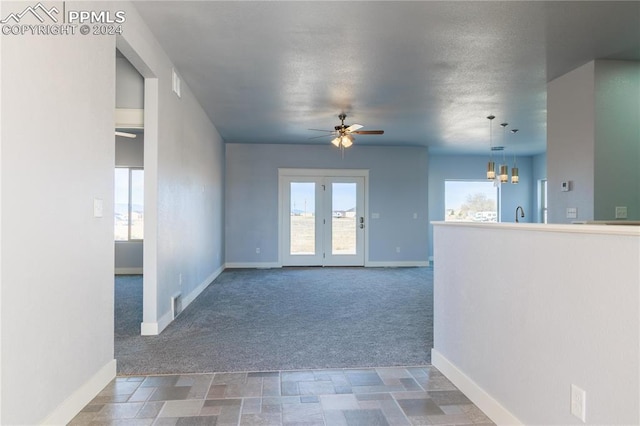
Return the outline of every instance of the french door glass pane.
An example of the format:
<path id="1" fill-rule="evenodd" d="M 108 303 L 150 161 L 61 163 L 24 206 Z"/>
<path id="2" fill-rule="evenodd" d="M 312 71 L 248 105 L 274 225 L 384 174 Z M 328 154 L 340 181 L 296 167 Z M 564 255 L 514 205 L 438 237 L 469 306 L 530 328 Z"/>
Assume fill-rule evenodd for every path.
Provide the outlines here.
<path id="1" fill-rule="evenodd" d="M 356 230 L 357 226 L 356 197 L 356 183 L 332 183 L 332 254 L 336 255 L 343 254 L 356 254 Z"/>
<path id="2" fill-rule="evenodd" d="M 311 182 L 291 182 L 290 185 L 290 255 L 314 255 L 316 246 L 315 241 L 316 234 L 315 223 L 315 183 Z"/>

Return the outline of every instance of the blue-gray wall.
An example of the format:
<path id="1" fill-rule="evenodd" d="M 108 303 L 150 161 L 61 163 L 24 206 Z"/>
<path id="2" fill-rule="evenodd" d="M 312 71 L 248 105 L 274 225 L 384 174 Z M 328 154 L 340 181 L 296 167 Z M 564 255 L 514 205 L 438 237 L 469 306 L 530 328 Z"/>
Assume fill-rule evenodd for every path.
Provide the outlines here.
<path id="1" fill-rule="evenodd" d="M 278 263 L 278 168 L 357 169 L 369 169 L 369 213 L 379 213 L 379 219 L 369 219 L 369 262 L 392 263 L 425 263 L 428 259 L 427 174 L 427 149 L 420 147 L 369 147 L 356 145 L 345 151 L 343 160 L 338 149 L 329 144 L 304 146 L 290 145 L 226 144 L 226 186 L 225 203 L 226 243 L 225 251 L 227 264 L 242 263 Z M 261 247 L 261 254 L 256 253 L 255 247 Z M 396 253 L 396 247 L 401 247 L 401 253 Z"/>
<path id="2" fill-rule="evenodd" d="M 446 155 L 430 154 L 428 161 L 428 191 L 429 221 L 444 221 L 445 207 L 444 185 L 446 180 L 485 180 L 488 157 L 483 155 Z M 518 163 L 520 183 L 516 185 L 510 184 L 503 184 L 501 188 L 499 206 L 500 221 L 505 222 L 515 222 L 515 210 L 518 206 L 522 206 L 526 215 L 522 222 L 534 222 L 536 217 L 533 213 L 535 204 L 533 195 L 536 191 L 537 182 L 533 176 L 532 157 L 518 157 Z M 432 225 L 429 225 L 429 253 L 433 253 Z M 540 164 L 538 169 L 545 166 Z M 537 172 L 542 174 L 541 169 Z"/>
<path id="3" fill-rule="evenodd" d="M 631 220 L 640 220 L 640 61 L 620 61 L 600 60 L 595 62 L 595 146 L 594 179 L 594 220 L 615 220 L 616 205 L 627 207 L 627 218 Z"/>

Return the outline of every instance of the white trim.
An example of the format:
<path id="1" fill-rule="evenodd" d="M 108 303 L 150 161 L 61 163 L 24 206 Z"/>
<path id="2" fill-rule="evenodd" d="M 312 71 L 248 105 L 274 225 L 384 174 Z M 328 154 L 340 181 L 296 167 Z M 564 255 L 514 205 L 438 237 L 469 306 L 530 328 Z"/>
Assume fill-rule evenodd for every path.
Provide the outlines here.
<path id="1" fill-rule="evenodd" d="M 369 169 L 343 169 L 305 168 L 301 169 L 295 168 L 278 168 L 278 176 L 293 176 L 297 177 L 301 176 L 322 177 L 369 177 Z"/>
<path id="2" fill-rule="evenodd" d="M 143 268 L 141 267 L 125 267 L 123 268 L 115 268 L 115 275 L 139 275 L 143 274 Z"/>
<path id="3" fill-rule="evenodd" d="M 279 226 L 278 233 L 278 267 L 282 267 L 286 255 L 284 245 L 286 224 L 285 223 L 286 219 L 285 212 L 288 212 L 288 207 L 284 205 L 284 198 L 286 190 L 284 186 L 287 177 L 305 177 L 321 179 L 330 178 L 338 178 L 342 177 L 347 178 L 364 178 L 363 191 L 364 196 L 363 205 L 363 210 L 365 221 L 365 226 L 363 240 L 363 266 L 367 266 L 369 251 L 369 169 L 336 169 L 314 168 L 278 168 L 278 222 Z M 324 261 L 318 264 L 314 263 L 315 266 L 324 266 Z"/>
<path id="4" fill-rule="evenodd" d="M 158 335 L 174 320 L 173 316 L 172 307 L 171 305 L 169 311 L 162 315 L 158 322 L 141 323 L 141 335 L 145 336 Z M 225 267 L 226 266 L 222 265 L 204 280 L 193 290 L 189 294 L 183 298 L 183 303 L 182 310 L 184 311 L 204 290 L 210 284 L 222 273 Z"/>
<path id="5" fill-rule="evenodd" d="M 231 269 L 240 269 L 245 268 L 258 269 L 262 269 L 281 268 L 282 264 L 278 262 L 232 262 L 230 263 L 226 263 L 224 267 Z"/>
<path id="6" fill-rule="evenodd" d="M 147 336 L 158 335 L 159 333 L 159 326 L 158 322 L 142 322 L 141 325 L 141 335 L 143 336 Z"/>
<path id="7" fill-rule="evenodd" d="M 118 129 L 144 129 L 144 109 L 116 108 L 114 116 L 115 128 Z"/>
<path id="8" fill-rule="evenodd" d="M 581 223 L 567 224 L 549 224 L 527 223 L 518 223 L 504 222 L 490 223 L 486 222 L 482 223 L 474 222 L 454 222 L 434 221 L 430 223 L 434 226 L 462 227 L 471 228 L 481 228 L 492 232 L 497 229 L 504 230 L 531 231 L 537 232 L 541 231 L 546 232 L 573 233 L 619 235 L 636 236 L 640 236 L 640 226 L 633 226 L 634 222 L 614 221 L 607 223 L 617 223 L 614 225 L 610 224 L 606 225 L 602 224 Z"/>
<path id="9" fill-rule="evenodd" d="M 224 264 L 215 271 L 203 281 L 192 291 L 185 297 L 183 299 L 183 307 L 182 305 L 183 312 L 204 290 L 224 271 Z"/>
<path id="10" fill-rule="evenodd" d="M 96 372 L 90 379 L 77 389 L 40 423 L 42 424 L 51 425 L 65 425 L 71 421 L 84 407 L 116 377 L 116 368 L 117 360 L 111 360 Z"/>
<path id="11" fill-rule="evenodd" d="M 426 267 L 430 266 L 429 261 L 367 261 L 365 263 L 365 267 Z"/>
<path id="12" fill-rule="evenodd" d="M 438 369 L 443 374 L 497 425 L 525 425 L 521 421 L 496 400 L 487 392 L 445 357 L 435 349 L 432 349 L 431 357 L 432 365 Z"/>

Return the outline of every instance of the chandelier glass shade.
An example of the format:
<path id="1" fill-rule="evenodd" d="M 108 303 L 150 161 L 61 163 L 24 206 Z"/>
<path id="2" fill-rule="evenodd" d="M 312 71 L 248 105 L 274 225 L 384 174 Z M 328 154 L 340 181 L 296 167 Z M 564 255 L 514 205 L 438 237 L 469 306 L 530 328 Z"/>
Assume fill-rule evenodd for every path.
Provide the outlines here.
<path id="1" fill-rule="evenodd" d="M 337 147 L 342 148 L 348 148 L 353 145 L 354 137 L 348 134 L 343 134 L 339 135 L 330 142 Z"/>

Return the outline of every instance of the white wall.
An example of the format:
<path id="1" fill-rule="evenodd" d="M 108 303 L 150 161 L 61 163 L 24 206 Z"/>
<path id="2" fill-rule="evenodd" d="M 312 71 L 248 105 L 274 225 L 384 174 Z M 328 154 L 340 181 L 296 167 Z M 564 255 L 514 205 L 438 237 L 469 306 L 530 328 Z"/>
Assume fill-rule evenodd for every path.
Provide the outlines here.
<path id="1" fill-rule="evenodd" d="M 640 172 L 638 166 L 640 159 L 640 63 L 628 61 L 595 60 L 548 83 L 548 136 L 547 140 L 549 199 L 549 222 L 554 223 L 568 223 L 575 220 L 615 220 L 615 206 L 624 206 L 628 207 L 628 220 L 640 220 Z M 560 184 L 564 181 L 572 181 L 572 189 L 568 192 L 560 192 Z M 567 207 L 576 207 L 578 215 L 576 219 L 566 217 Z"/>
<path id="2" fill-rule="evenodd" d="M 640 425 L 640 325 L 638 320 L 640 313 L 640 229 L 630 226 L 502 224 L 488 225 L 435 225 L 434 316 L 434 365 L 442 369 L 470 396 L 480 401 L 480 408 L 493 414 L 493 420 L 503 424 L 558 425 L 583 424 L 570 414 L 570 387 L 573 383 L 586 391 L 586 424 Z"/>
<path id="3" fill-rule="evenodd" d="M 89 36 L 4 36 L 0 38 L 1 72 L 1 200 L 2 205 L 1 276 L 1 347 L 2 424 L 35 424 L 45 420 L 58 421 L 63 418 L 49 415 L 79 408 L 88 400 L 74 399 L 77 388 L 100 389 L 116 374 L 113 352 L 113 225 L 113 178 L 114 152 L 113 115 L 115 92 L 115 40 L 111 37 Z M 94 199 L 103 199 L 105 215 L 99 218 L 93 216 Z M 1 7 L 4 15 L 12 5 L 6 3 Z M 24 9 L 24 2 L 13 6 Z"/>
<path id="4" fill-rule="evenodd" d="M 369 214 L 378 213 L 379 219 L 369 218 L 368 226 L 369 250 L 369 263 L 376 262 L 419 265 L 428 262 L 427 233 L 427 148 L 409 147 L 402 148 L 354 146 L 345 151 L 343 160 L 338 149 L 328 143 L 324 145 L 296 145 L 226 144 L 226 233 L 226 263 L 278 264 L 278 168 L 355 169 L 369 169 Z M 261 254 L 254 253 L 256 246 L 261 248 Z M 396 253 L 395 247 L 401 247 L 401 253 Z M 412 218 L 415 212 L 418 219 Z"/>
<path id="5" fill-rule="evenodd" d="M 181 98 L 172 92 L 172 70 L 174 66 L 131 4 L 125 3 L 118 6 L 126 11 L 127 26 L 117 43 L 118 48 L 145 78 L 145 230 L 144 253 L 144 306 L 142 330 L 143 334 L 158 334 L 171 320 L 170 298 L 177 292 L 182 292 L 185 304 L 191 300 L 221 272 L 224 259 L 224 145 L 221 137 L 183 80 Z"/>
<path id="6" fill-rule="evenodd" d="M 548 83 L 547 98 L 547 147 L 549 223 L 569 223 L 575 220 L 592 220 L 594 212 L 593 197 L 594 188 L 595 136 L 594 113 L 595 109 L 594 80 L 594 62 L 592 61 Z M 577 208 L 577 218 L 573 219 L 566 218 L 567 207 Z M 571 181 L 572 186 L 570 192 L 561 192 L 561 183 L 565 181 Z"/>
<path id="7" fill-rule="evenodd" d="M 146 77 L 145 92 L 152 103 L 148 111 L 151 127 L 145 133 L 145 202 L 146 206 L 145 265 L 148 255 L 153 266 L 145 276 L 152 284 L 149 315 L 145 296 L 145 319 L 158 326 L 159 319 L 169 312 L 169 296 L 179 289 L 178 274 L 183 273 L 182 295 L 193 297 L 221 269 L 223 256 L 224 166 L 222 139 L 183 82 L 181 100 L 170 92 L 172 66 L 131 3 L 82 3 L 81 7 L 97 11 L 107 7 L 124 8 L 127 19 L 123 37 L 95 36 L 1 36 L 1 141 L 0 202 L 2 206 L 0 260 L 1 327 L 0 410 L 2 424 L 66 423 L 114 377 L 113 330 L 113 173 L 114 161 L 115 51 L 117 43 L 127 55 L 136 56 L 136 68 Z M 104 217 L 92 217 L 95 198 L 104 201 Z M 25 3 L 2 3 L 2 17 L 11 5 L 22 11 Z M 78 3 L 67 2 L 67 8 L 80 7 Z"/>

